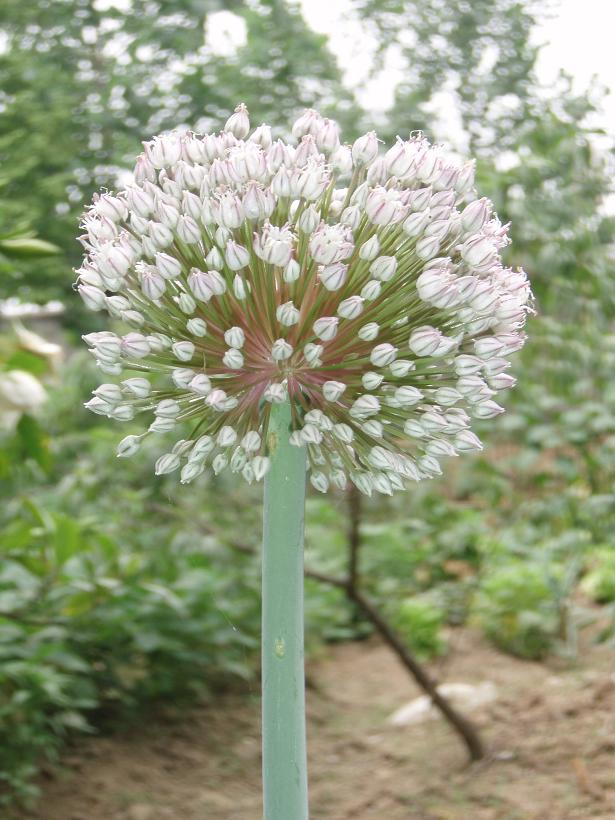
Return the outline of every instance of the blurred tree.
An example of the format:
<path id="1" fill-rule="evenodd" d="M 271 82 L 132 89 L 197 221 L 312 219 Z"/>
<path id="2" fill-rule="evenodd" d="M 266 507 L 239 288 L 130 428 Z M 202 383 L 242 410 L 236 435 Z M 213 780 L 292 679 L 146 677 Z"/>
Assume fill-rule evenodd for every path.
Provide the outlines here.
<path id="1" fill-rule="evenodd" d="M 513 126 L 523 120 L 523 102 L 530 88 L 537 48 L 529 38 L 536 23 L 535 4 L 529 0 L 460 0 L 454 3 L 440 0 L 356 0 L 356 8 L 380 41 L 376 69 L 384 63 L 388 49 L 395 49 L 406 61 L 406 74 L 396 90 L 394 109 L 396 113 L 389 137 L 396 136 L 395 124 L 412 122 L 412 126 L 432 135 L 433 114 L 431 110 L 437 95 L 446 92 L 455 100 L 463 136 L 472 155 L 485 141 L 493 143 L 496 133 L 500 145 Z M 545 3 L 540 7 L 544 15 Z"/>
<path id="2" fill-rule="evenodd" d="M 0 105 L 4 112 L 0 129 L 0 210 L 5 226 L 27 224 L 63 249 L 70 263 L 78 264 L 80 253 L 74 236 L 85 193 L 102 186 L 115 187 L 118 173 L 131 166 L 141 141 L 164 129 L 224 121 L 239 100 L 247 103 L 257 121 L 264 117 L 273 124 L 288 120 L 290 111 L 315 104 L 325 109 L 349 110 L 349 95 L 342 88 L 335 60 L 326 48 L 326 38 L 309 30 L 297 8 L 280 0 L 244 3 L 212 0 L 117 0 L 31 0 L 5 0 L 0 28 L 4 46 L 0 51 Z M 41 299 L 56 295 L 70 287 L 66 257 L 41 265 L 21 264 L 21 291 Z M 223 57 L 206 41 L 206 25 L 210 15 L 223 9 L 237 13 L 245 23 L 247 42 L 234 53 Z M 7 287 L 15 293 L 14 280 Z"/>

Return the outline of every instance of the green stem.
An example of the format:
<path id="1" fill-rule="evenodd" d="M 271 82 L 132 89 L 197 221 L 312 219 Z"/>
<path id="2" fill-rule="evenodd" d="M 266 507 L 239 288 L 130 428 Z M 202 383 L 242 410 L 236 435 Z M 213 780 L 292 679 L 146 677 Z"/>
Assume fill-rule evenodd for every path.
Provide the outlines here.
<path id="1" fill-rule="evenodd" d="M 268 431 L 268 444 L 271 466 L 265 480 L 263 556 L 262 563 L 262 672 L 264 820 L 308 820 L 303 631 L 303 538 L 306 478 L 306 450 L 289 444 L 291 408 L 288 402 L 272 405 Z"/>

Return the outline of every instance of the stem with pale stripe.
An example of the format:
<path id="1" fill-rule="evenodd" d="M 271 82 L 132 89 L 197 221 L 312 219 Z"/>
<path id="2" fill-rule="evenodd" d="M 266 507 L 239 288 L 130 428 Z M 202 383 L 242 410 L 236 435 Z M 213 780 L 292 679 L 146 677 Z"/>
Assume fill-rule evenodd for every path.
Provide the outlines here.
<path id="1" fill-rule="evenodd" d="M 290 445 L 291 408 L 289 401 L 272 405 L 268 431 L 268 447 L 271 466 L 265 479 L 262 572 L 262 683 L 263 781 L 264 820 L 308 820 L 304 663 L 303 588 L 303 544 L 306 474 L 306 448 Z"/>

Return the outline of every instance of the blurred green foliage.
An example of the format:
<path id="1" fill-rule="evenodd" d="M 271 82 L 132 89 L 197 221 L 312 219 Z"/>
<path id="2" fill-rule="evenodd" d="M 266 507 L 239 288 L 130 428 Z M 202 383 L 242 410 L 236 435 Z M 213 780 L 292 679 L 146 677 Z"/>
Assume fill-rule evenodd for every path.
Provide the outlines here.
<path id="1" fill-rule="evenodd" d="M 529 0 L 482 0 L 475 2 L 355 0 L 350 9 L 378 38 L 377 60 L 392 50 L 407 60 L 408 70 L 380 132 L 386 138 L 421 127 L 433 138 L 433 114 L 444 86 L 455 102 L 466 148 L 478 157 L 478 188 L 494 200 L 503 221 L 513 221 L 509 264 L 525 266 L 534 284 L 537 314 L 528 325 L 530 340 L 514 369 L 520 385 L 505 399 L 510 412 L 484 428 L 486 453 L 449 463 L 445 477 L 397 498 L 363 502 L 361 584 L 420 658 L 446 651 L 447 634 L 459 624 L 473 624 L 503 650 L 535 660 L 554 650 L 574 657 L 578 631 L 599 604 L 615 601 L 615 407 L 614 254 L 615 220 L 602 205 L 612 191 L 612 143 L 595 126 L 600 93 L 577 94 L 564 76 L 549 90 L 540 88 L 535 75 L 536 48 L 530 36 L 539 10 Z M 0 439 L 0 806 L 33 796 L 32 780 L 42 760 L 54 759 L 70 732 L 95 730 L 108 715 L 128 719 L 156 700 L 174 703 L 233 682 L 249 691 L 255 674 L 259 626 L 259 573 L 260 501 L 258 489 L 203 476 L 188 490 L 151 474 L 154 455 L 148 446 L 118 469 L 113 447 L 130 425 L 118 429 L 81 408 L 99 377 L 85 353 L 72 351 L 61 371 L 51 371 L 45 358 L 22 347 L 7 325 L 0 335 L 0 371 L 23 369 L 44 382 L 50 397 L 42 416 L 23 414 Z M 75 225 L 84 200 L 99 186 L 114 188 L 146 137 L 181 123 L 203 130 L 227 116 L 237 101 L 246 101 L 253 119 L 286 128 L 296 110 L 313 105 L 341 120 L 348 138 L 374 125 L 374 112 L 358 109 L 323 36 L 308 28 L 296 3 L 273 0 L 221 3 L 214 0 L 132 0 L 131 4 L 86 0 L 4 0 L 0 25 L 0 273 L 0 298 L 17 294 L 35 302 L 65 297 L 67 339 L 73 342 L 87 324 L 72 293 L 70 268 L 80 262 Z M 306 560 L 313 569 L 340 578 L 347 566 L 347 503 L 341 494 L 308 498 Z M 307 648 L 369 634 L 371 629 L 337 588 L 308 579 L 306 603 Z M 224 9 L 243 18 L 246 43 L 225 55 L 203 45 L 208 16 Z M 611 641 L 615 629 L 605 629 L 600 637 Z"/>

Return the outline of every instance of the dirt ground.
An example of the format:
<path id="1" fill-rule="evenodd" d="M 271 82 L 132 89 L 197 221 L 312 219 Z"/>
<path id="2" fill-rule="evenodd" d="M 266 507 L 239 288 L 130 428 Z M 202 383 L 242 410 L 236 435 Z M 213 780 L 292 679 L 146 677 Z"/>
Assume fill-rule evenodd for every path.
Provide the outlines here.
<path id="1" fill-rule="evenodd" d="M 580 818 L 615 819 L 615 656 L 612 650 L 595 646 L 584 649 L 575 665 L 556 660 L 543 664 L 522 661 L 499 653 L 470 631 L 456 631 L 448 658 L 431 665 L 440 680 L 478 683 L 489 679 L 497 686 L 498 700 L 472 713 L 491 751 L 486 761 L 468 768 L 462 744 L 440 718 L 406 728 L 392 728 L 386 721 L 391 712 L 420 693 L 398 662 L 378 641 L 331 646 L 309 669 L 308 715 L 309 727 L 311 816 L 315 820 L 516 820 L 576 820 Z M 43 782 L 43 795 L 38 811 L 27 814 L 27 820 L 257 820 L 260 816 L 259 781 L 259 701 L 254 687 L 247 696 L 232 695 L 193 711 L 180 722 L 154 719 L 124 734 L 82 741 L 64 758 L 64 768 Z"/>

